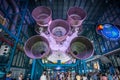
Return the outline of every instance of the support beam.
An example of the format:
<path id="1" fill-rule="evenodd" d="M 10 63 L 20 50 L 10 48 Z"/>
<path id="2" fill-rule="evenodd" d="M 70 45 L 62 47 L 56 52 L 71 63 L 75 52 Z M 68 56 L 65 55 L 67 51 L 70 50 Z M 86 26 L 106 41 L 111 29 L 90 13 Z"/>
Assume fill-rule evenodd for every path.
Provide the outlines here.
<path id="1" fill-rule="evenodd" d="M 22 19 L 18 30 L 18 33 L 16 38 L 17 38 L 14 44 L 14 46 L 11 52 L 11 54 L 10 59 L 8 64 L 7 71 L 9 71 L 12 65 L 13 60 L 15 52 L 19 39 L 21 31 L 23 26 L 23 22 L 25 17 L 24 17 L 27 11 L 26 12 L 28 4 L 28 0 L 27 0 L 24 11 L 22 15 Z"/>
<path id="2" fill-rule="evenodd" d="M 31 80 L 34 80 L 34 73 L 35 69 L 36 65 L 35 67 L 36 63 L 36 60 L 34 58 L 32 65 L 31 76 Z"/>

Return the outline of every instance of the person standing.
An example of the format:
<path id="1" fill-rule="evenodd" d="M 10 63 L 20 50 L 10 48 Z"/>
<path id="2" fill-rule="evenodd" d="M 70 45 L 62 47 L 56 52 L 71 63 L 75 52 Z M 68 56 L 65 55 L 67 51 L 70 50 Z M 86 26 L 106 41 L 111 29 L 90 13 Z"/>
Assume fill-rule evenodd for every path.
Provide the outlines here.
<path id="1" fill-rule="evenodd" d="M 47 77 L 45 72 L 44 71 L 40 78 L 40 80 L 47 80 Z"/>
<path id="2" fill-rule="evenodd" d="M 78 74 L 75 76 L 75 80 L 81 80 L 81 76 Z"/>
<path id="3" fill-rule="evenodd" d="M 108 80 L 113 80 L 113 78 L 112 74 L 108 73 Z"/>
<path id="4" fill-rule="evenodd" d="M 102 80 L 108 80 L 107 76 L 104 74 L 101 75 L 103 76 L 99 79 Z"/>
<path id="5" fill-rule="evenodd" d="M 83 76 L 83 80 L 88 80 L 85 74 Z"/>
<path id="6" fill-rule="evenodd" d="M 23 77 L 23 73 L 19 73 L 21 74 L 19 75 L 18 80 L 24 80 Z"/>
<path id="7" fill-rule="evenodd" d="M 5 77 L 5 80 L 12 80 L 11 76 L 12 74 L 12 72 L 11 71 L 7 72 L 7 73 Z"/>

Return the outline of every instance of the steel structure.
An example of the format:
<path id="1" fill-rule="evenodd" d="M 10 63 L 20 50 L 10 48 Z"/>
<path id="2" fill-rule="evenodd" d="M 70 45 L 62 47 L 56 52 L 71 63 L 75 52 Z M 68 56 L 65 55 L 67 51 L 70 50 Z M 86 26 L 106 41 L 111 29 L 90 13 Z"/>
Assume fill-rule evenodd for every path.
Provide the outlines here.
<path id="1" fill-rule="evenodd" d="M 6 57 L 0 56 L 0 70 L 6 72 L 10 70 L 15 70 L 15 68 L 23 70 L 23 69 L 26 71 L 23 71 L 26 77 L 29 73 L 32 80 L 38 80 L 44 69 L 53 69 L 57 67 L 57 66 L 64 67 L 64 70 L 75 70 L 75 72 L 81 73 L 81 74 L 90 72 L 95 69 L 94 68 L 93 66 L 95 61 L 97 61 L 100 65 L 100 70 L 103 71 L 108 68 L 109 64 L 104 64 L 101 59 L 100 60 L 101 55 L 105 55 L 108 59 L 110 59 L 112 64 L 116 67 L 120 66 L 119 60 L 118 59 L 120 58 L 120 54 L 118 54 L 120 51 L 120 40 L 114 41 L 108 40 L 101 36 L 96 33 L 96 27 L 98 24 L 111 23 L 116 25 L 120 25 L 119 20 L 120 22 L 120 15 L 119 17 L 120 12 L 119 7 L 120 1 L 108 0 L 14 0 L 16 4 L 16 5 L 19 9 L 19 11 L 15 11 L 17 10 L 13 8 L 13 6 L 8 5 L 11 3 L 6 1 L 8 0 L 0 0 L 0 11 L 3 15 L 2 16 L 7 19 L 7 25 L 4 25 L 0 24 L 0 29 L 2 29 L 2 33 L 5 33 L 4 38 L 11 41 L 10 42 L 14 45 L 9 47 L 11 48 L 10 49 L 9 56 Z M 27 57 L 24 53 L 23 48 L 25 41 L 30 37 L 36 34 L 37 33 L 33 30 L 36 23 L 31 15 L 33 9 L 38 6 L 46 6 L 51 8 L 53 13 L 52 18 L 55 19 L 59 18 L 67 20 L 66 19 L 67 17 L 66 12 L 69 8 L 75 6 L 83 8 L 86 12 L 88 16 L 82 25 L 83 29 L 82 33 L 79 33 L 79 35 L 85 36 L 93 42 L 95 52 L 93 57 L 90 58 L 85 60 L 77 60 L 76 63 L 68 64 L 63 64 L 59 63 L 59 60 L 57 64 L 48 63 L 44 63 L 43 64 L 42 59 L 33 59 L 31 63 L 31 59 Z M 0 34 L 0 46 L 5 45 L 10 45 L 7 43 L 2 39 Z M 13 21 L 14 16 L 15 16 L 18 15 L 18 18 L 17 23 Z M 15 31 L 11 30 L 11 25 L 15 25 Z M 100 55 L 100 57 L 96 58 L 95 57 L 96 55 Z M 16 78 L 17 74 L 16 76 L 12 76 Z"/>

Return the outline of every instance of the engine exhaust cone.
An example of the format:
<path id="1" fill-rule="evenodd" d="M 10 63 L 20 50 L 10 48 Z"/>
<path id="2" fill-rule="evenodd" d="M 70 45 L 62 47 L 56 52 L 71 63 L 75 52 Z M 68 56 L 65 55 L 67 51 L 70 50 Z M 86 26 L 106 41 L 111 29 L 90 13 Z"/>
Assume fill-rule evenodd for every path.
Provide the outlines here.
<path id="1" fill-rule="evenodd" d="M 24 48 L 25 54 L 29 57 L 35 59 L 42 58 L 46 57 L 49 53 L 50 51 L 49 44 L 46 38 L 42 37 L 43 36 L 35 35 L 37 36 L 33 36 L 26 41 Z"/>
<path id="2" fill-rule="evenodd" d="M 51 18 L 52 14 L 51 8 L 50 10 L 48 7 L 41 6 L 39 6 L 35 8 L 32 12 L 32 16 L 35 20 L 39 26 L 44 26 L 45 27 L 49 25 L 52 20 L 52 16 Z"/>
<path id="3" fill-rule="evenodd" d="M 72 56 L 78 59 L 86 59 L 92 56 L 94 51 L 93 46 L 91 42 L 91 40 L 90 42 L 87 38 L 80 36 L 82 37 L 77 37 L 72 40 L 70 44 L 69 50 Z"/>
<path id="4" fill-rule="evenodd" d="M 73 7 L 69 9 L 67 13 L 68 17 L 68 21 L 72 27 L 81 27 L 82 22 L 84 21 L 87 15 L 85 11 L 82 9 L 78 7 Z"/>
<path id="5" fill-rule="evenodd" d="M 70 26 L 68 22 L 64 20 L 58 19 L 57 19 L 53 21 L 52 22 L 48 28 L 48 30 L 53 37 L 57 42 L 61 42 L 61 41 L 65 40 L 70 30 Z"/>

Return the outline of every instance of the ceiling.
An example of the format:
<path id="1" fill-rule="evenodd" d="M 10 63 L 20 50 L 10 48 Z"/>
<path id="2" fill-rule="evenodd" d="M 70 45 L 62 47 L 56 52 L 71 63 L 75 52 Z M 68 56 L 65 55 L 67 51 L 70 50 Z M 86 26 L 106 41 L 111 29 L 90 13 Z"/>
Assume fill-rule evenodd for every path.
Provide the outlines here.
<path id="1" fill-rule="evenodd" d="M 67 15 L 66 15 L 69 8 L 75 6 L 83 8 L 86 12 L 87 13 L 87 17 L 83 23 L 83 25 L 86 24 L 84 25 L 89 24 L 96 24 L 98 20 L 103 14 L 106 10 L 109 5 L 112 4 L 119 5 L 120 0 L 119 2 L 118 0 L 117 2 L 114 0 L 30 0 L 29 2 L 29 6 L 28 6 L 31 13 L 32 11 L 32 10 L 38 6 L 46 6 L 51 8 L 52 10 L 52 18 L 55 19 L 59 19 L 59 18 L 63 19 L 67 19 Z"/>

